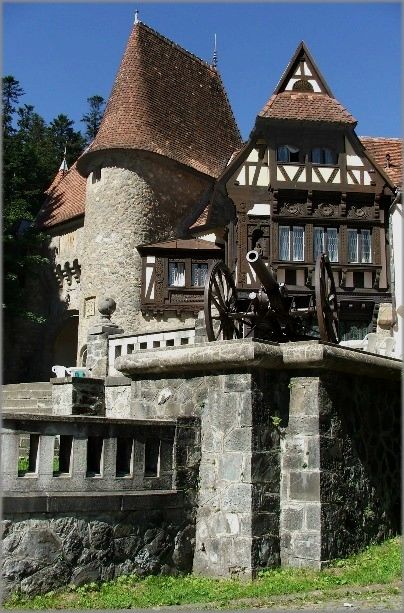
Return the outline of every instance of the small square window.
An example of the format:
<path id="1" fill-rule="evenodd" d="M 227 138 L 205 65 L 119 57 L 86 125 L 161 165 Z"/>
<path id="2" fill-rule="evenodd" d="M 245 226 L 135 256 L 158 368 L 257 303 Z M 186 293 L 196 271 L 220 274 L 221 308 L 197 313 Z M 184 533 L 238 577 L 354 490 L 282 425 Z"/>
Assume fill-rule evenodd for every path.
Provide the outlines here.
<path id="1" fill-rule="evenodd" d="M 192 263 L 192 277 L 191 282 L 193 287 L 204 287 L 208 269 L 208 263 Z"/>
<path id="2" fill-rule="evenodd" d="M 169 262 L 169 278 L 168 282 L 170 287 L 185 287 L 185 262 Z"/>

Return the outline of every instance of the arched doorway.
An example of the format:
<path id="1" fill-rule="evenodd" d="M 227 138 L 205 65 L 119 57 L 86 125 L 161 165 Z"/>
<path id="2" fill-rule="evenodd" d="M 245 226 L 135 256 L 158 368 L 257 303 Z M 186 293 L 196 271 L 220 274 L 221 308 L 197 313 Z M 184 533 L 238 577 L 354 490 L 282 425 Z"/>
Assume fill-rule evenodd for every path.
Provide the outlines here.
<path id="1" fill-rule="evenodd" d="M 53 360 L 53 365 L 62 365 L 67 367 L 76 366 L 78 343 L 78 326 L 79 320 L 78 315 L 73 315 L 64 321 L 60 328 L 54 341 Z"/>

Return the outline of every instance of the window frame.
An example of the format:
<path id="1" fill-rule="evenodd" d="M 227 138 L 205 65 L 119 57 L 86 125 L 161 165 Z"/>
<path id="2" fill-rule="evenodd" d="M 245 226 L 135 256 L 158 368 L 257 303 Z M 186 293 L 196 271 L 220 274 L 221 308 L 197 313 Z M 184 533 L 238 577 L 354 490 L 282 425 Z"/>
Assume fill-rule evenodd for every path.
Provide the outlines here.
<path id="1" fill-rule="evenodd" d="M 347 228 L 347 259 L 349 264 L 372 264 L 373 253 L 372 252 L 372 230 L 369 228 Z M 356 259 L 351 259 L 351 247 L 350 234 L 354 233 L 356 234 Z M 364 259 L 364 241 L 363 236 L 368 236 L 369 255 L 367 259 Z"/>
<path id="2" fill-rule="evenodd" d="M 301 149 L 294 146 L 292 147 L 298 150 L 296 152 L 292 152 L 289 147 L 289 146 L 285 144 L 282 144 L 277 146 L 276 151 L 276 162 L 279 164 L 301 164 Z M 287 154 L 288 159 L 286 160 L 281 160 L 279 156 L 279 150 L 280 150 L 282 149 L 287 152 L 288 156 Z M 291 155 L 297 155 L 298 160 L 292 160 L 290 159 Z"/>
<path id="3" fill-rule="evenodd" d="M 313 226 L 313 260 L 316 261 L 319 254 L 318 252 L 316 255 L 315 250 L 316 242 L 315 235 L 317 231 L 322 230 L 322 249 L 321 253 L 327 253 L 330 263 L 334 264 L 339 263 L 340 259 L 340 237 L 339 228 L 334 226 Z M 336 259 L 331 259 L 329 249 L 329 231 L 333 229 L 336 233 Z"/>
<path id="4" fill-rule="evenodd" d="M 316 166 L 338 166 L 338 155 L 336 151 L 330 147 L 320 146 L 316 146 L 318 147 L 313 147 L 310 151 L 309 155 L 310 163 Z M 313 153 L 316 151 L 320 151 L 320 155 L 321 161 L 317 162 L 313 160 Z M 328 163 L 326 160 L 326 152 L 328 152 L 332 155 L 333 161 Z"/>
<path id="5" fill-rule="evenodd" d="M 296 225 L 287 224 L 283 225 L 278 225 L 278 260 L 284 262 L 305 262 L 305 245 L 306 227 L 303 225 Z M 295 239 L 297 235 L 294 234 L 295 229 L 302 229 L 302 258 L 298 259 L 294 257 L 295 253 L 296 244 Z M 287 259 L 280 256 L 282 252 L 281 245 L 281 231 L 286 229 L 288 230 L 288 241 L 287 245 L 288 257 Z"/>

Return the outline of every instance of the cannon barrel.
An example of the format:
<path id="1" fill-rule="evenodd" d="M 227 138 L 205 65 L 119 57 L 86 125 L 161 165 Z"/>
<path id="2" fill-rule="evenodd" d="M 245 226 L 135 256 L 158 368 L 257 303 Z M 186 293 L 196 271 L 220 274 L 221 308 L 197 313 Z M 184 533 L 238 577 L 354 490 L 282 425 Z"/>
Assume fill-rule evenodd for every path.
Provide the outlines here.
<path id="1" fill-rule="evenodd" d="M 258 278 L 265 290 L 267 294 L 271 294 L 279 292 L 279 285 L 270 269 L 266 267 L 258 252 L 256 250 L 252 250 L 246 253 L 246 259 L 255 272 Z"/>

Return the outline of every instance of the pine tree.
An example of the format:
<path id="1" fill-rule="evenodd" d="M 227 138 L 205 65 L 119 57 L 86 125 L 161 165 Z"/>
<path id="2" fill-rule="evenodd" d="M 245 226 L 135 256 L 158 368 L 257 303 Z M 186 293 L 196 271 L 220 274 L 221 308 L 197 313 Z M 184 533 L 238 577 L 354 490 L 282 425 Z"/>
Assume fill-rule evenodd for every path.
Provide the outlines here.
<path id="1" fill-rule="evenodd" d="M 85 134 L 86 136 L 87 144 L 90 144 L 94 139 L 98 131 L 104 113 L 105 101 L 103 97 L 98 95 L 95 95 L 86 99 L 89 105 L 89 112 L 83 115 L 81 121 L 85 124 L 86 128 Z"/>

